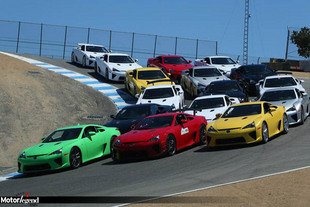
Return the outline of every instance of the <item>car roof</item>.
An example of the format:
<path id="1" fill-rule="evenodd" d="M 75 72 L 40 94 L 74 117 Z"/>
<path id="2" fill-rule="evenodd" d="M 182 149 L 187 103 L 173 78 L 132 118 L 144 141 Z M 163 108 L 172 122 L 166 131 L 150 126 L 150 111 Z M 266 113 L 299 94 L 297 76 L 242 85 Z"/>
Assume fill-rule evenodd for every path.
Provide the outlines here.
<path id="1" fill-rule="evenodd" d="M 102 45 L 92 44 L 86 43 L 78 43 L 79 46 L 85 45 L 86 46 L 94 46 L 105 47 Z"/>
<path id="2" fill-rule="evenodd" d="M 208 95 L 204 96 L 201 96 L 194 99 L 193 101 L 198 100 L 206 99 L 213 98 L 223 98 L 227 96 L 228 95 Z"/>
<path id="3" fill-rule="evenodd" d="M 173 55 L 167 54 L 169 55 L 160 55 L 157 57 L 182 57 L 184 56 L 177 55 Z"/>
<path id="4" fill-rule="evenodd" d="M 95 124 L 81 124 L 83 125 L 76 124 L 78 125 L 64 126 L 66 127 L 57 128 L 57 130 L 69 129 L 78 128 L 84 128 L 88 126 L 92 126 L 103 127 L 103 126 Z"/>
<path id="5" fill-rule="evenodd" d="M 193 67 L 194 71 L 196 69 L 218 69 L 214 66 L 197 66 Z"/>
<path id="6" fill-rule="evenodd" d="M 161 84 L 163 85 L 159 85 L 151 86 L 147 87 L 145 90 L 151 89 L 164 88 L 173 88 L 171 87 L 175 85 L 165 84 Z"/>
<path id="7" fill-rule="evenodd" d="M 268 76 L 264 79 L 268 79 L 281 78 L 290 77 L 294 78 L 295 77 L 290 74 L 283 74 L 279 75 L 281 74 L 278 75 Z"/>
<path id="8" fill-rule="evenodd" d="M 204 58 L 230 58 L 232 57 L 226 56 L 207 56 Z"/>
<path id="9" fill-rule="evenodd" d="M 115 55 L 120 56 L 130 56 L 130 55 L 123 53 L 110 53 L 107 55 L 111 56 Z"/>

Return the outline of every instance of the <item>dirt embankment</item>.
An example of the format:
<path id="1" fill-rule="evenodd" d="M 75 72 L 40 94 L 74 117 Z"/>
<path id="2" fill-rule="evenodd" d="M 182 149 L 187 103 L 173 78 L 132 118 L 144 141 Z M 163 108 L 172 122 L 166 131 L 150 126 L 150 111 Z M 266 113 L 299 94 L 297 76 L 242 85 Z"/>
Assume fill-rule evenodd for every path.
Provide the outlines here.
<path id="1" fill-rule="evenodd" d="M 110 100 L 91 88 L 66 77 L 54 73 L 19 60 L 0 54 L 0 115 L 1 119 L 0 124 L 0 171 L 7 167 L 16 166 L 16 161 L 18 154 L 23 148 L 28 147 L 39 141 L 44 136 L 53 130 L 62 126 L 89 123 L 96 123 L 101 124 L 107 121 L 110 114 L 116 112 L 115 106 Z M 89 115 L 99 115 L 104 117 L 99 120 L 84 119 Z"/>

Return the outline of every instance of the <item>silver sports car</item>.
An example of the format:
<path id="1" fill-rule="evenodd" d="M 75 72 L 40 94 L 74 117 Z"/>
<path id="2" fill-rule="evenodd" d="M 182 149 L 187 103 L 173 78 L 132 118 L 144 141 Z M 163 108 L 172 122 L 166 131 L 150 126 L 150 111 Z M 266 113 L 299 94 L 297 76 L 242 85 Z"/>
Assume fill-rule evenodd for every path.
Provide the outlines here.
<path id="1" fill-rule="evenodd" d="M 265 91 L 263 95 L 258 99 L 261 101 L 267 101 L 275 105 L 281 105 L 285 106 L 287 115 L 288 115 L 289 120 L 289 124 L 291 125 L 299 123 L 299 124 L 303 124 L 309 114 L 310 110 L 310 102 L 308 94 L 304 92 L 302 92 L 297 89 L 293 87 L 284 87 L 282 88 L 276 89 L 272 89 Z"/>

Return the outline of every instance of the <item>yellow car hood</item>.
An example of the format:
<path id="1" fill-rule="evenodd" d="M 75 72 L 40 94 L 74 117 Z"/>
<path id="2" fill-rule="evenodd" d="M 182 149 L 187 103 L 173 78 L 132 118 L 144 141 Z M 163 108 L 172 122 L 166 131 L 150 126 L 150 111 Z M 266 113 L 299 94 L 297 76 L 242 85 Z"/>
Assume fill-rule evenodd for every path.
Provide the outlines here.
<path id="1" fill-rule="evenodd" d="M 233 129 L 242 128 L 251 123 L 254 121 L 256 121 L 261 118 L 263 117 L 259 114 L 260 115 L 255 115 L 239 117 L 227 118 L 220 118 L 212 123 L 213 127 L 218 130 L 225 129 Z"/>

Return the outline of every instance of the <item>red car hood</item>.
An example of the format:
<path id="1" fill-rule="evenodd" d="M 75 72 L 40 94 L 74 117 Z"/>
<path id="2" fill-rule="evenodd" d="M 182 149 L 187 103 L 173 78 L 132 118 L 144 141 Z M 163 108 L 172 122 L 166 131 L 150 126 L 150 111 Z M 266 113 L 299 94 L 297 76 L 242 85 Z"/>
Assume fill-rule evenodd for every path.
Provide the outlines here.
<path id="1" fill-rule="evenodd" d="M 194 66 L 190 65 L 192 64 L 164 64 L 165 67 L 169 69 L 172 69 L 178 71 L 186 70 Z"/>
<path id="2" fill-rule="evenodd" d="M 150 129 L 142 130 L 133 130 L 122 135 L 118 137 L 122 143 L 139 142 L 143 142 L 147 141 L 152 138 L 159 135 L 163 134 L 165 132 L 167 127 L 163 128 Z"/>

